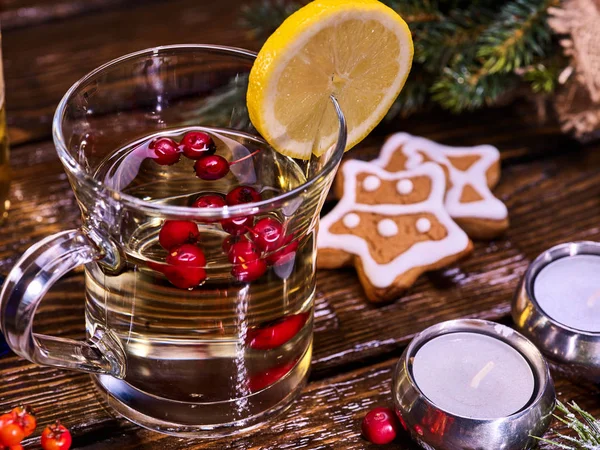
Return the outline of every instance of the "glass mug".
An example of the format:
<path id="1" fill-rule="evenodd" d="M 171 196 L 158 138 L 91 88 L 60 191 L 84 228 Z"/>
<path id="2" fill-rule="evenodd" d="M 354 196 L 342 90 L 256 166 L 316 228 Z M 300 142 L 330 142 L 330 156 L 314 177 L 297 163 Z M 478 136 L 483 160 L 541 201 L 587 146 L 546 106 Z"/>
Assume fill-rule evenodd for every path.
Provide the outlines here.
<path id="1" fill-rule="evenodd" d="M 315 235 L 320 211 L 346 145 L 346 126 L 339 106 L 333 97 L 328 112 L 338 119 L 334 130 L 318 130 L 333 143 L 324 155 L 302 162 L 280 155 L 267 146 L 251 127 L 245 103 L 248 76 L 256 54 L 240 49 L 200 45 L 164 46 L 127 55 L 97 68 L 74 85 L 59 104 L 53 126 L 55 144 L 82 212 L 82 228 L 58 233 L 30 247 L 10 272 L 0 295 L 1 328 L 14 352 L 35 363 L 89 372 L 108 403 L 124 417 L 147 428 L 174 435 L 197 437 L 218 437 L 259 425 L 291 404 L 307 379 L 311 358 L 316 246 Z M 54 282 L 82 263 L 85 267 L 85 305 L 87 340 L 83 342 L 32 333 L 32 321 L 37 305 Z M 149 152 L 156 137 L 167 135 L 177 139 L 201 126 L 214 137 L 218 153 L 233 162 L 230 174 L 218 181 L 205 181 L 194 176 L 193 161 L 183 157 L 172 166 L 158 164 Z M 227 223 L 250 220 L 250 224 L 268 216 L 282 223 L 283 234 L 277 248 L 261 252 L 261 271 L 256 279 L 235 278 L 239 264 L 228 259 L 227 249 L 237 238 L 225 232 Z M 158 234 L 166 220 L 193 221 L 199 229 L 200 243 L 206 258 L 205 264 L 193 263 L 183 275 L 166 260 L 170 253 L 161 247 Z M 223 195 L 240 185 L 252 185 L 263 197 L 260 201 L 217 208 L 190 207 L 198 196 L 207 193 Z M 173 273 L 186 277 L 200 272 L 204 281 L 193 287 L 180 285 Z"/>

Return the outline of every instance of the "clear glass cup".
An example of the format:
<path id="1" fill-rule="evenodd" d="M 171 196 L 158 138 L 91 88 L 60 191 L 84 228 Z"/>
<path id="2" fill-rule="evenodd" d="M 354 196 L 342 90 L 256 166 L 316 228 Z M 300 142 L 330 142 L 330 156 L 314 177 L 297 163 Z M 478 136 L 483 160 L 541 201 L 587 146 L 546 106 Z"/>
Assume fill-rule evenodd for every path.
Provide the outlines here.
<path id="1" fill-rule="evenodd" d="M 241 49 L 199 45 L 163 46 L 131 54 L 103 65 L 75 84 L 61 101 L 54 119 L 54 141 L 82 212 L 82 227 L 48 237 L 27 250 L 10 273 L 1 292 L 0 324 L 13 351 L 35 363 L 91 372 L 99 390 L 115 410 L 136 424 L 165 433 L 194 437 L 213 437 L 231 434 L 260 424 L 290 405 L 307 379 L 311 355 L 316 246 L 315 237 L 319 213 L 346 145 L 345 120 L 334 98 L 328 108 L 339 118 L 336 143 L 324 155 L 300 162 L 273 152 L 252 129 L 245 104 L 248 75 L 256 55 Z M 57 279 L 80 264 L 85 264 L 87 341 L 81 342 L 32 333 L 32 319 L 40 300 Z M 172 166 L 159 165 L 148 156 L 149 142 L 164 134 L 179 139 L 184 133 L 202 126 L 214 136 L 220 154 L 230 160 L 241 160 L 223 180 L 211 182 L 195 178 L 191 161 L 184 158 Z M 282 224 L 285 236 L 278 247 L 261 252 L 262 275 L 250 281 L 234 276 L 241 263 L 232 263 L 224 247 L 229 237 L 224 224 L 249 218 L 255 222 L 269 216 Z M 190 268 L 203 274 L 204 281 L 192 287 L 178 286 L 157 236 L 166 220 L 194 221 L 207 262 Z M 219 208 L 191 208 L 194 198 L 206 192 L 224 194 L 238 185 L 252 185 L 263 195 L 261 201 Z"/>

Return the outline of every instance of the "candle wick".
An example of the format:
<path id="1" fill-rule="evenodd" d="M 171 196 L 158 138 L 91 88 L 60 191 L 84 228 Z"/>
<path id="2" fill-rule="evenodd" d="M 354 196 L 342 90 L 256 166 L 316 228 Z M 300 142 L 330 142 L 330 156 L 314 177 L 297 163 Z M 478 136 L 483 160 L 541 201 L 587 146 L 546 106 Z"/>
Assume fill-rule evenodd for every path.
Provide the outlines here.
<path id="1" fill-rule="evenodd" d="M 488 375 L 490 371 L 494 368 L 495 364 L 493 361 L 489 361 L 473 378 L 471 381 L 470 386 L 471 387 L 476 389 L 484 378 Z"/>

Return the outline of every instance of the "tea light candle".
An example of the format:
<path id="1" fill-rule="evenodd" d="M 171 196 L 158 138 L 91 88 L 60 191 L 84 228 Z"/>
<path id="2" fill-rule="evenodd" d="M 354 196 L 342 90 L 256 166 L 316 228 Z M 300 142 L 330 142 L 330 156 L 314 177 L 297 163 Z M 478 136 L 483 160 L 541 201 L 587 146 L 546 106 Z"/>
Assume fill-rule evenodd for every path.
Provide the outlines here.
<path id="1" fill-rule="evenodd" d="M 439 408 L 449 413 L 474 419 L 493 419 L 506 417 L 524 408 L 530 401 L 534 393 L 535 385 L 533 372 L 529 364 L 519 351 L 501 340 L 484 334 L 471 332 L 456 332 L 439 336 L 423 344 L 414 357 L 412 371 L 415 383 L 425 396 Z"/>
<path id="2" fill-rule="evenodd" d="M 588 254 L 579 254 L 558 259 L 545 266 L 535 278 L 533 289 L 534 296 L 541 309 L 551 318 L 560 323 L 574 329 L 589 332 L 600 332 L 600 256 Z"/>

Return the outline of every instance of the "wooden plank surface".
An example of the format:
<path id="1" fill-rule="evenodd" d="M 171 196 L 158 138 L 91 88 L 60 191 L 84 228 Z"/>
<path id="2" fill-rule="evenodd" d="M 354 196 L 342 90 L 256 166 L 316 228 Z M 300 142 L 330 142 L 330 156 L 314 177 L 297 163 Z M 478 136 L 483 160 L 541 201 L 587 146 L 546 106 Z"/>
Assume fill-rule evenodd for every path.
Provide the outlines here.
<path id="1" fill-rule="evenodd" d="M 12 356 L 0 360 L 0 412 L 21 402 L 30 403 L 39 411 L 41 424 L 60 417 L 73 430 L 76 449 L 287 449 L 374 448 L 359 437 L 360 419 L 371 406 L 389 403 L 391 372 L 406 343 L 420 330 L 439 321 L 461 317 L 477 317 L 508 321 L 509 304 L 516 285 L 530 260 L 547 247 L 563 241 L 581 239 L 600 240 L 600 146 L 582 148 L 560 134 L 554 121 L 540 124 L 526 103 L 458 117 L 437 113 L 391 122 L 379 128 L 372 138 L 348 155 L 364 159 L 374 158 L 386 132 L 397 128 L 454 145 L 493 144 L 502 149 L 503 177 L 496 193 L 509 205 L 512 226 L 502 239 L 478 244 L 472 257 L 461 264 L 423 277 L 410 293 L 391 305 L 374 306 L 365 301 L 353 270 L 321 271 L 318 275 L 313 373 L 303 395 L 286 416 L 254 435 L 204 442 L 191 442 L 146 431 L 111 415 L 86 375 L 35 366 Z M 154 45 L 187 42 L 207 42 L 256 48 L 235 26 L 241 1 L 200 2 L 193 0 L 148 1 L 100 0 L 0 0 L 4 30 L 4 48 L 10 133 L 16 146 L 11 153 L 15 177 L 11 189 L 12 207 L 8 221 L 0 228 L 0 273 L 6 273 L 19 255 L 40 238 L 79 225 L 79 211 L 49 138 L 51 116 L 60 97 L 75 80 L 98 65 L 121 54 Z M 35 331 L 79 338 L 83 337 L 83 277 L 75 272 L 53 289 L 38 313 Z M 557 390 L 562 401 L 574 400 L 600 417 L 600 388 L 557 377 Z M 404 436 L 397 445 L 379 448 L 416 449 Z M 27 448 L 40 449 L 35 437 L 27 440 Z"/>
<path id="2" fill-rule="evenodd" d="M 546 247 L 565 240 L 600 239 L 600 153 L 595 148 L 575 149 L 530 161 L 522 156 L 506 161 L 498 194 L 509 206 L 512 224 L 507 236 L 494 242 L 477 244 L 475 254 L 458 266 L 424 277 L 409 294 L 393 304 L 377 307 L 365 301 L 355 275 L 351 270 L 321 271 L 318 276 L 313 377 L 303 398 L 276 428 L 285 438 L 273 431 L 254 436 L 222 441 L 225 448 L 275 448 L 283 442 L 293 442 L 306 448 L 334 448 L 331 443 L 343 438 L 348 448 L 363 448 L 364 442 L 357 437 L 357 422 L 372 402 L 380 402 L 388 397 L 389 373 L 392 362 L 415 333 L 432 324 L 457 317 L 506 318 L 513 291 L 528 262 Z M 180 439 L 164 438 L 112 417 L 94 393 L 88 376 L 40 367 L 10 357 L 0 363 L 0 373 L 6 381 L 0 388 L 0 410 L 24 401 L 37 408 L 45 422 L 60 416 L 75 429 L 77 448 L 103 448 L 107 445 L 117 448 L 167 448 L 215 448 L 201 442 L 192 447 Z M 47 235 L 77 225 L 79 213 L 64 174 L 50 143 L 24 145 L 12 152 L 15 177 L 12 189 L 13 205 L 9 219 L 0 231 L 0 272 L 4 272 L 29 245 Z M 55 288 L 39 314 L 36 331 L 75 337 L 83 337 L 83 278 L 76 274 Z M 379 140 L 371 139 L 368 145 L 361 146 L 353 155 L 363 157 L 376 151 Z M 356 401 L 341 395 L 336 380 L 359 396 Z M 575 386 L 566 382 L 562 400 L 568 400 Z M 340 402 L 325 396 L 323 392 L 340 393 Z M 493 129 L 488 127 L 489 140 L 495 141 Z M 379 370 L 378 361 L 386 361 L 384 369 Z M 507 147 L 507 155 L 514 149 Z"/>

